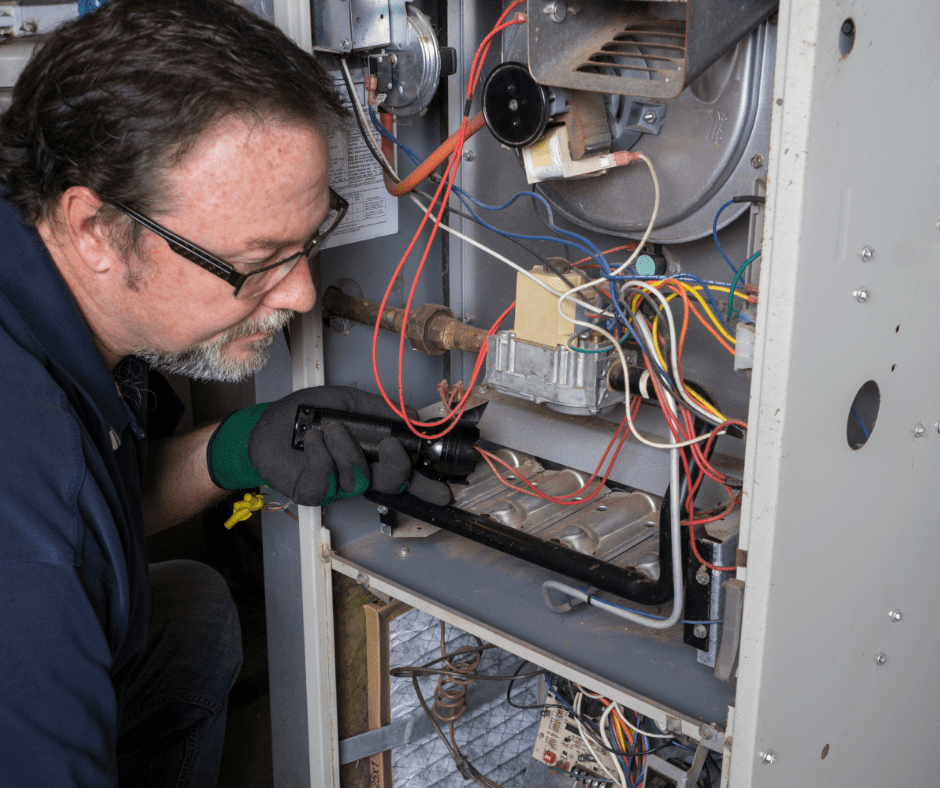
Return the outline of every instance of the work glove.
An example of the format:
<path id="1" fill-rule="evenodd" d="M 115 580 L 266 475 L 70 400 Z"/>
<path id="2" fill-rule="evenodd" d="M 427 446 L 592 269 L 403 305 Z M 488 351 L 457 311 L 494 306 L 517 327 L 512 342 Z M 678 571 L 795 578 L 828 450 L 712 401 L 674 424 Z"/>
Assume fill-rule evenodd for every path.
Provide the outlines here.
<path id="1" fill-rule="evenodd" d="M 447 484 L 432 480 L 412 469 L 411 459 L 401 442 L 395 438 L 385 438 L 379 445 L 379 460 L 370 465 L 358 444 L 343 424 L 331 423 L 323 429 L 313 429 L 304 433 L 304 450 L 293 449 L 292 445 L 297 409 L 301 404 L 386 418 L 395 416 L 379 396 L 348 387 L 324 386 L 300 390 L 274 402 L 259 404 L 234 413 L 224 420 L 209 440 L 206 454 L 210 476 L 219 488 L 237 490 L 267 485 L 299 504 L 326 506 L 340 499 L 358 496 L 370 487 L 380 492 L 396 494 L 407 489 L 413 495 L 435 504 L 446 505 L 452 498 Z"/>

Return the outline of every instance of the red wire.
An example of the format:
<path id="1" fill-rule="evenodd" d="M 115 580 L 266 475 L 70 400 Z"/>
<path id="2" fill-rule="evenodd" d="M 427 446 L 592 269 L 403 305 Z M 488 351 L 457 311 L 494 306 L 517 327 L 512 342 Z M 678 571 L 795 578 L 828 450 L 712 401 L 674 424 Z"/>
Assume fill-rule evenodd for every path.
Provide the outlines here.
<path id="1" fill-rule="evenodd" d="M 407 320 L 419 280 L 447 205 L 462 155 L 462 149 L 466 136 L 468 118 L 464 116 L 457 137 L 453 151 L 441 182 L 413 238 L 394 273 L 380 305 L 379 316 L 383 313 L 394 284 L 411 253 L 435 207 L 443 189 L 444 195 L 440 202 L 441 208 L 436 217 L 423 255 L 415 276 L 404 311 L 404 320 Z M 474 376 L 465 396 L 457 406 L 437 422 L 417 422 L 410 419 L 404 404 L 403 377 L 404 333 L 400 336 L 398 382 L 400 408 L 396 407 L 389 398 L 379 376 L 377 361 L 377 346 L 380 323 L 377 319 L 373 336 L 372 351 L 373 370 L 380 393 L 391 409 L 408 424 L 410 431 L 422 437 L 441 437 L 454 428 L 464 409 L 485 355 L 485 344 L 474 370 Z M 500 32 L 510 26 L 522 23 L 526 20 L 520 15 L 510 23 L 501 24 L 511 10 L 526 0 L 515 0 L 504 12 L 491 32 L 484 40 L 478 49 L 471 68 L 467 95 L 468 101 L 472 98 L 478 78 L 493 38 Z M 417 426 L 430 427 L 438 426 L 452 418 L 454 422 L 437 436 L 429 436 L 418 430 Z M 487 335 L 493 333 L 503 318 L 511 310 L 507 310 Z"/>
<path id="2" fill-rule="evenodd" d="M 556 497 L 548 495 L 540 490 L 524 476 L 521 480 L 530 490 L 514 486 L 501 476 L 492 461 L 495 461 L 514 474 L 519 470 L 514 468 L 497 456 L 481 449 L 477 449 L 497 477 L 505 486 L 515 491 L 534 496 L 561 505 L 580 505 L 593 499 L 603 487 L 607 480 L 629 433 L 626 428 L 627 422 L 626 416 L 614 434 L 594 472 L 589 479 L 580 489 L 564 495 Z M 620 441 L 611 459 L 606 471 L 597 488 L 590 496 L 574 501 L 565 500 L 582 493 L 593 483 L 613 445 L 617 442 L 619 436 Z M 639 397 L 635 397 L 631 405 L 631 412 L 638 410 L 641 402 Z"/>

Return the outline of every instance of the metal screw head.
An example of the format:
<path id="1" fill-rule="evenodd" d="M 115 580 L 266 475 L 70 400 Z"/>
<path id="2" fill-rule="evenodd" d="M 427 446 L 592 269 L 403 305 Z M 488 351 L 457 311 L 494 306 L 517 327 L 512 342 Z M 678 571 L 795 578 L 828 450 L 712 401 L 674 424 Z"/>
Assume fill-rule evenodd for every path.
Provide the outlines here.
<path id="1" fill-rule="evenodd" d="M 643 120 L 647 123 L 653 123 L 657 120 L 658 116 L 656 112 L 652 110 L 648 110 L 643 116 Z"/>
<path id="2" fill-rule="evenodd" d="M 861 287 L 854 291 L 853 290 L 853 295 L 859 303 L 864 303 L 868 301 L 871 296 L 870 292 L 867 287 Z"/>
<path id="3" fill-rule="evenodd" d="M 489 392 L 489 389 L 488 385 L 484 384 L 478 387 L 478 389 L 479 393 L 484 394 Z"/>
<path id="4" fill-rule="evenodd" d="M 761 751 L 758 756 L 761 762 L 768 765 L 773 763 L 776 757 L 775 753 L 771 750 L 767 750 L 765 751 Z"/>
<path id="5" fill-rule="evenodd" d="M 863 262 L 869 262 L 875 258 L 875 252 L 873 248 L 867 245 L 859 251 L 858 255 Z"/>
<path id="6" fill-rule="evenodd" d="M 352 47 L 351 40 L 343 38 L 340 43 L 341 49 L 344 51 L 350 51 Z"/>
<path id="7" fill-rule="evenodd" d="M 693 629 L 693 633 L 696 638 L 705 638 L 707 635 L 707 627 L 703 624 L 696 624 Z"/>
<path id="8" fill-rule="evenodd" d="M 887 655 L 883 652 L 878 652 L 874 657 L 875 664 L 879 666 L 884 665 L 887 661 Z"/>
<path id="9" fill-rule="evenodd" d="M 407 547 L 402 547 L 398 549 L 398 554 L 403 557 L 410 555 L 410 549 Z"/>
<path id="10" fill-rule="evenodd" d="M 711 739 L 714 733 L 713 729 L 706 725 L 701 725 L 699 728 L 699 734 L 701 739 L 706 741 Z"/>
<path id="11" fill-rule="evenodd" d="M 388 513 L 388 509 L 385 505 L 381 505 L 377 507 L 377 510 L 379 514 L 383 515 Z"/>
<path id="12" fill-rule="evenodd" d="M 750 161 L 752 168 L 758 169 L 762 167 L 764 163 L 764 158 L 760 155 L 754 155 Z"/>
<path id="13" fill-rule="evenodd" d="M 471 313 L 466 313 L 462 318 L 462 322 L 469 325 L 473 323 L 475 319 L 475 315 Z"/>
<path id="14" fill-rule="evenodd" d="M 365 574 L 361 572 L 357 574 L 356 583 L 365 588 L 369 588 L 369 578 Z"/>
<path id="15" fill-rule="evenodd" d="M 697 582 L 702 585 L 709 585 L 710 581 L 710 576 L 708 571 L 706 567 L 701 566 L 696 573 L 695 578 Z"/>
<path id="16" fill-rule="evenodd" d="M 681 722 L 678 718 L 672 717 L 668 717 L 666 724 L 666 731 L 670 733 L 681 733 Z"/>
<path id="17" fill-rule="evenodd" d="M 558 23 L 563 22 L 567 14 L 567 3 L 560 0 L 553 0 L 543 7 L 543 13 L 549 16 L 552 21 Z"/>
<path id="18" fill-rule="evenodd" d="M 903 612 L 899 609 L 894 609 L 888 613 L 890 619 L 894 622 L 900 622 L 903 617 Z"/>
<path id="19" fill-rule="evenodd" d="M 921 424 L 917 424 L 914 429 L 913 433 L 915 438 L 920 438 L 925 437 L 926 433 L 925 427 Z"/>
<path id="20" fill-rule="evenodd" d="M 463 159 L 469 162 L 475 160 L 475 154 L 473 150 L 465 150 L 463 153 Z"/>

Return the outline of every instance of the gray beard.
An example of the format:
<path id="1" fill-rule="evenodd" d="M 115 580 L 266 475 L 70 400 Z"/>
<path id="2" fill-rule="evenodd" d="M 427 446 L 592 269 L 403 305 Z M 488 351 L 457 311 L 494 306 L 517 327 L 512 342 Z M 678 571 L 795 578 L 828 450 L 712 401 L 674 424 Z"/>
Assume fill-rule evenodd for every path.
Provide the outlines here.
<path id="1" fill-rule="evenodd" d="M 177 374 L 196 380 L 234 383 L 245 379 L 262 368 L 269 357 L 269 347 L 275 334 L 283 328 L 293 316 L 293 311 L 280 309 L 262 318 L 252 318 L 228 330 L 219 339 L 203 343 L 183 351 L 171 352 L 159 349 L 139 349 L 134 354 L 148 363 L 151 368 L 164 373 Z M 246 359 L 235 360 L 223 357 L 223 349 L 230 341 L 262 332 L 269 335 L 247 346 L 250 355 Z"/>

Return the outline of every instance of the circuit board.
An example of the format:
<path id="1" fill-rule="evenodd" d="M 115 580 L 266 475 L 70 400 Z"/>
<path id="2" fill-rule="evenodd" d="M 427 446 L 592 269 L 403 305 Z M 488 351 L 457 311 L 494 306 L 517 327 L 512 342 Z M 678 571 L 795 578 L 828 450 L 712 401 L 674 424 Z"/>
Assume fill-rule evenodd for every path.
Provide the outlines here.
<path id="1" fill-rule="evenodd" d="M 540 723 L 533 752 L 533 757 L 549 766 L 569 773 L 576 778 L 587 779 L 597 786 L 607 786 L 613 784 L 609 777 L 583 740 L 579 732 L 577 720 L 565 709 L 558 707 L 544 709 Z M 615 768 L 611 757 L 598 746 L 594 744 L 594 749 L 604 766 L 613 773 Z"/>

